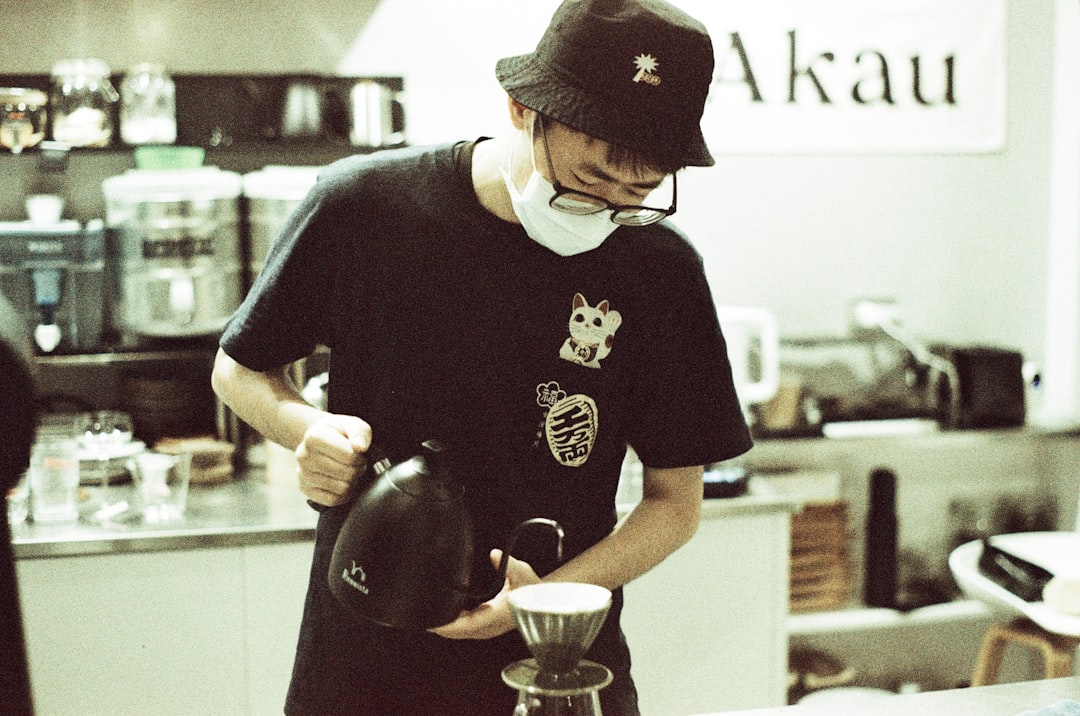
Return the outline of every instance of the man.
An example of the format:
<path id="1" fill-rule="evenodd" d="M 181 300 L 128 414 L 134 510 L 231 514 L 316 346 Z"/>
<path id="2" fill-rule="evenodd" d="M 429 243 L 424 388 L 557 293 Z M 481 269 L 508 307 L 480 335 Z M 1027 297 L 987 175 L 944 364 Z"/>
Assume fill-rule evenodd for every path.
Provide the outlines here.
<path id="1" fill-rule="evenodd" d="M 26 334 L 26 325 L 14 308 L 0 294 L 0 392 L 4 397 L 0 404 L 0 434 L 4 434 L 4 444 L 0 452 L 0 489 L 5 495 L 15 486 L 28 466 L 38 418 L 36 381 L 33 371 L 33 352 Z M 34 714 L 13 552 L 11 544 L 11 531 L 6 510 L 0 517 L 0 703 L 4 704 L 4 712 L 15 716 Z"/>
<path id="2" fill-rule="evenodd" d="M 623 585 L 653 567 L 692 537 L 700 517 L 703 465 L 735 456 L 750 448 L 700 256 L 664 218 L 675 212 L 678 168 L 714 164 L 698 128 L 713 69 L 712 43 L 701 24 L 660 0 L 565 0 L 533 53 L 497 63 L 514 132 L 500 138 L 383 152 L 344 160 L 324 171 L 316 188 L 293 214 L 254 287 L 224 333 L 214 373 L 214 388 L 228 405 L 268 438 L 296 451 L 301 491 L 322 508 L 305 613 L 286 710 L 290 714 L 508 714 L 518 696 L 500 681 L 501 668 L 529 655 L 515 632 L 505 596 L 510 589 L 538 580 L 590 582 L 614 589 L 613 608 L 587 657 L 610 667 L 616 678 L 601 694 L 605 714 L 638 714 L 627 646 L 619 627 Z M 410 457 L 431 437 L 446 445 L 464 482 L 484 558 L 525 518 L 557 519 L 565 530 L 566 562 L 556 565 L 551 544 L 538 535 L 516 549 L 502 593 L 431 633 L 390 630 L 347 615 L 327 589 L 328 561 L 374 438 L 395 462 Z M 321 344 L 330 347 L 329 413 L 303 402 L 284 369 Z M 644 461 L 644 498 L 616 530 L 614 497 L 627 444 Z"/>

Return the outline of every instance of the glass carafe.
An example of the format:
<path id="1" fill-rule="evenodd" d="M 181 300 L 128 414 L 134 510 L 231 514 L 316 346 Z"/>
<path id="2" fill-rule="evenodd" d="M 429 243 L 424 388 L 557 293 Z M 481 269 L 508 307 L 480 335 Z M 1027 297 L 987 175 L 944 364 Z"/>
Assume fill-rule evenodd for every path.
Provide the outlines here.
<path id="1" fill-rule="evenodd" d="M 132 67 L 121 84 L 121 98 L 120 131 L 122 140 L 128 145 L 157 144 L 171 144 L 175 142 L 177 134 L 175 92 L 175 84 L 162 66 L 150 63 L 144 63 Z"/>
<path id="2" fill-rule="evenodd" d="M 104 147 L 110 144 L 113 134 L 113 107 L 120 97 L 110 82 L 110 68 L 103 61 L 95 59 L 69 59 L 57 62 L 52 68 L 52 88 L 50 100 L 52 113 L 53 139 L 74 147 Z"/>

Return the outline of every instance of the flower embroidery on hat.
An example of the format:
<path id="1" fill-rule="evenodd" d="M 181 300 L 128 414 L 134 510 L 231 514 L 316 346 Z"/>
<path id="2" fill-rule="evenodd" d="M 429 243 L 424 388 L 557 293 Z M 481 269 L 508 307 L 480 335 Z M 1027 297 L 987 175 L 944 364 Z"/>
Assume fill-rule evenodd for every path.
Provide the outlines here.
<path id="1" fill-rule="evenodd" d="M 634 82 L 643 82 L 655 86 L 660 85 L 661 79 L 656 73 L 659 63 L 652 55 L 643 53 L 634 58 L 634 64 L 638 71 L 633 78 Z"/>

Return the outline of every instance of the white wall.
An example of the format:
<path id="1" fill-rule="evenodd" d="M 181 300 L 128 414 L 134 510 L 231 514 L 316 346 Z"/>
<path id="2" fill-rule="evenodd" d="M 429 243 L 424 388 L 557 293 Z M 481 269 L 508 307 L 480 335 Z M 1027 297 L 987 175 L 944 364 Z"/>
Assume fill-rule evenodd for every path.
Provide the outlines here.
<path id="1" fill-rule="evenodd" d="M 718 303 L 768 306 L 777 312 L 785 335 L 844 334 L 846 303 L 859 296 L 892 296 L 898 300 L 910 330 L 928 339 L 994 344 L 1021 349 L 1030 359 L 1043 359 L 1050 137 L 1049 130 L 1053 16 L 1053 0 L 1011 0 L 1009 19 L 1007 144 L 1001 153 L 970 155 L 906 155 L 720 156 L 714 168 L 687 170 L 680 187 L 680 207 L 676 222 L 689 232 L 704 255 Z M 532 50 L 556 1 L 467 0 L 425 8 L 423 27 L 412 23 L 418 3 L 405 0 L 383 0 L 358 41 L 339 66 L 342 71 L 402 74 L 408 79 L 411 141 L 424 142 L 506 131 L 504 100 L 492 73 L 496 58 Z M 700 0 L 676 1 L 689 9 Z"/>
<path id="2" fill-rule="evenodd" d="M 1046 303 L 1046 377 L 1055 389 L 1047 394 L 1043 407 L 1044 414 L 1051 419 L 1075 418 L 1080 400 L 1080 259 L 1080 8 L 1075 0 L 1056 0 L 1055 70 L 1051 133 L 1052 140 L 1051 187 L 1049 206 L 1048 268 Z"/>
<path id="3" fill-rule="evenodd" d="M 1052 78 L 1055 0 L 1008 0 L 1007 63 L 1007 142 L 1000 153 L 964 155 L 722 155 L 714 168 L 688 170 L 681 181 L 678 220 L 704 254 L 717 301 L 726 304 L 765 305 L 777 312 L 784 335 L 843 334 L 847 302 L 866 295 L 895 297 L 912 332 L 927 339 L 1017 347 L 1030 359 L 1042 362 L 1047 338 L 1048 243 L 1050 231 Z M 145 59 L 160 59 L 176 72 L 268 72 L 305 71 L 404 75 L 408 92 L 409 139 L 416 143 L 505 132 L 505 101 L 492 70 L 497 58 L 532 50 L 558 0 L 282 0 L 270 12 L 263 5 L 219 0 L 119 0 L 114 3 L 29 1 L 9 4 L 7 22 L 0 24 L 0 72 L 44 72 L 61 56 L 95 55 L 119 69 Z M 1065 299 L 1053 292 L 1054 301 L 1073 301 L 1080 267 L 1066 266 Z M 1056 365 L 1076 365 L 1075 355 L 1063 355 Z M 1077 238 L 1067 237 L 1054 250 L 1070 249 Z M 710 0 L 675 0 L 688 8 Z M 26 42 L 25 29 L 31 26 L 38 41 Z M 1079 397 L 1065 383 L 1069 406 Z"/>
<path id="4" fill-rule="evenodd" d="M 0 59 L 0 73 L 48 73 L 54 61 L 67 57 L 96 57 L 105 61 L 117 73 L 141 61 L 161 62 L 174 72 L 201 73 L 249 72 L 331 72 L 357 36 L 379 0 L 291 0 L 269 3 L 203 0 L 6 0 L 2 4 L 4 22 L 0 24 L 0 40 L 4 49 Z"/>

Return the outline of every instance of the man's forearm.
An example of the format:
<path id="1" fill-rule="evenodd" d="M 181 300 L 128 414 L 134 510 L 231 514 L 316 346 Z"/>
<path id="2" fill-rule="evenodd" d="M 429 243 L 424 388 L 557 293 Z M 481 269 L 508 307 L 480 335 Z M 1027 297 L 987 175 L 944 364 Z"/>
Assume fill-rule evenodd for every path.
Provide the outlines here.
<path id="1" fill-rule="evenodd" d="M 686 543 L 696 533 L 701 513 L 701 467 L 657 471 L 646 468 L 645 492 L 644 497 L 610 535 L 577 557 L 545 577 L 545 581 L 572 581 L 587 582 L 613 589 L 624 585 L 649 571 Z"/>
<path id="2" fill-rule="evenodd" d="M 284 446 L 291 450 L 296 448 L 310 424 L 322 414 L 318 409 L 306 402 L 288 377 L 285 370 L 261 372 L 247 369 L 219 350 L 215 363 L 212 379 L 213 387 L 219 398 L 243 420 L 268 439 Z"/>

